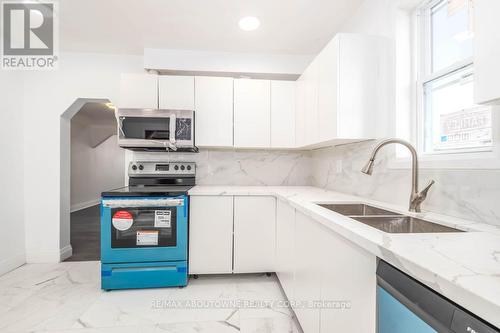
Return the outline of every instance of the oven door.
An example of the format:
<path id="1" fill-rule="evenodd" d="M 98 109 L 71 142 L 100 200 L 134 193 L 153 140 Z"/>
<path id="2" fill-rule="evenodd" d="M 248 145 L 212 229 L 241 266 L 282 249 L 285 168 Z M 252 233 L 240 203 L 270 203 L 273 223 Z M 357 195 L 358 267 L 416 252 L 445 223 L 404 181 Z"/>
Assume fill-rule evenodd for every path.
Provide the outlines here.
<path id="1" fill-rule="evenodd" d="M 102 200 L 101 221 L 101 259 L 103 263 L 122 263 L 168 261 L 179 261 L 187 259 L 187 223 L 188 205 L 187 196 L 180 197 L 144 198 L 107 198 Z"/>

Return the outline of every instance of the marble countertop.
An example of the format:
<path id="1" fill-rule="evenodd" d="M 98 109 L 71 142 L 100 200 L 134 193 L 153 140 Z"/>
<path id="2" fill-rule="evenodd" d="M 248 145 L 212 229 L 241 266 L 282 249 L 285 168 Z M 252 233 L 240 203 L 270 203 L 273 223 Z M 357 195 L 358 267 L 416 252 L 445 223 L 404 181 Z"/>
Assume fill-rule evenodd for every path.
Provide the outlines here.
<path id="1" fill-rule="evenodd" d="M 368 199 L 306 186 L 196 186 L 189 191 L 189 195 L 271 195 L 287 202 L 296 209 L 380 258 L 386 261 L 487 321 L 500 328 L 500 227 L 428 212 L 418 213 L 408 213 L 407 208 Z M 355 203 L 363 202 L 374 206 L 425 219 L 429 221 L 468 231 L 463 233 L 413 234 L 389 234 L 319 206 L 315 203 Z"/>

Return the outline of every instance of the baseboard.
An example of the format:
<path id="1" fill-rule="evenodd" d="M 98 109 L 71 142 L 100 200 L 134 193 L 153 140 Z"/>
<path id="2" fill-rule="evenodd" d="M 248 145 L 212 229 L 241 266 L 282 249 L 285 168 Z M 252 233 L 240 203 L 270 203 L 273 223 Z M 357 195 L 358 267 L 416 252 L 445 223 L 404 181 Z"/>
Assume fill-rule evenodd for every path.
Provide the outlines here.
<path id="1" fill-rule="evenodd" d="M 15 255 L 9 258 L 0 261 L 0 276 L 21 266 L 25 264 L 26 262 L 26 256 L 24 252 Z"/>
<path id="2" fill-rule="evenodd" d="M 26 256 L 26 262 L 29 263 L 57 263 L 61 261 L 61 252 L 60 250 L 48 251 L 41 251 L 38 249 L 27 249 Z"/>
<path id="3" fill-rule="evenodd" d="M 98 198 L 92 200 L 80 203 L 78 203 L 71 205 L 70 211 L 71 213 L 88 208 L 99 204 L 100 203 L 100 199 Z"/>
<path id="4" fill-rule="evenodd" d="M 72 246 L 70 245 L 68 245 L 61 249 L 60 250 L 60 260 L 61 262 L 72 256 Z"/>

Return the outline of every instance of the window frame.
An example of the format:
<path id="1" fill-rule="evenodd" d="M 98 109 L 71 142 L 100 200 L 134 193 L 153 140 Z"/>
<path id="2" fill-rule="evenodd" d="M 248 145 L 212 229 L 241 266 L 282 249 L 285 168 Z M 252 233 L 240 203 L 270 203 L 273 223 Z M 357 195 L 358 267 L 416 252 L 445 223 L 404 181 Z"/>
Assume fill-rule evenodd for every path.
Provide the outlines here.
<path id="1" fill-rule="evenodd" d="M 411 61 L 412 65 L 411 72 L 411 92 L 413 103 L 410 110 L 406 110 L 409 116 L 409 130 L 408 137 L 415 145 L 419 154 L 420 167 L 427 169 L 500 169 L 500 151 L 498 147 L 498 140 L 500 136 L 500 109 L 493 106 L 487 106 L 491 109 L 492 131 L 492 145 L 487 147 L 468 148 L 443 151 L 425 152 L 424 147 L 425 103 L 424 84 L 454 72 L 474 65 L 473 56 L 432 73 L 431 9 L 443 0 L 426 0 L 421 2 L 411 11 L 410 16 L 411 23 L 410 34 Z M 397 147 L 393 156 L 389 162 L 389 167 L 395 169 L 404 169 L 409 168 L 409 153 Z"/>

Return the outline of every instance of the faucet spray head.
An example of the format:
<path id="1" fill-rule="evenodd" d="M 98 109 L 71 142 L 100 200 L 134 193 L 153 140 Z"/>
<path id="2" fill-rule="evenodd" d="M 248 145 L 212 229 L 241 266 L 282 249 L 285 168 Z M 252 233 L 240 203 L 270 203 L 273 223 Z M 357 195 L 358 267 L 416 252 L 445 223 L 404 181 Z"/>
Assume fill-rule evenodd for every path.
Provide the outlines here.
<path id="1" fill-rule="evenodd" d="M 361 170 L 361 172 L 368 175 L 372 175 L 373 171 L 374 163 L 374 159 L 370 159 L 367 163 Z"/>

